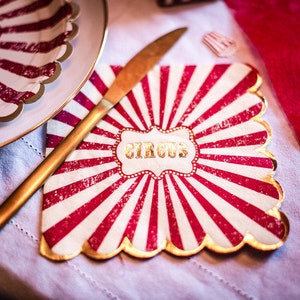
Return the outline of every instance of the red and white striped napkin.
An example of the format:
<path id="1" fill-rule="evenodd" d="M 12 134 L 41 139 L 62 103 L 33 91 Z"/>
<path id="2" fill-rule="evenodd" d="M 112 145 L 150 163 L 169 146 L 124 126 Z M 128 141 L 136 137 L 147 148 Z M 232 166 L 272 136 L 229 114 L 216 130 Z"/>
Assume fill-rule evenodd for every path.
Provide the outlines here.
<path id="1" fill-rule="evenodd" d="M 96 259 L 106 259 L 124 251 L 136 257 L 152 257 L 163 250 L 179 256 L 188 256 L 196 253 L 205 247 L 217 252 L 226 253 L 235 251 L 246 244 L 261 250 L 272 250 L 281 246 L 288 235 L 288 221 L 279 210 L 283 197 L 282 189 L 272 176 L 276 167 L 275 157 L 265 148 L 271 137 L 269 127 L 261 118 L 267 104 L 257 91 L 261 83 L 261 78 L 253 68 L 243 64 L 235 64 L 157 66 L 125 97 L 104 118 L 45 184 L 42 217 L 42 231 L 41 252 L 44 256 L 56 260 L 70 259 L 81 252 Z M 55 147 L 89 111 L 106 91 L 121 68 L 120 66 L 98 65 L 91 77 L 76 97 L 55 117 L 49 121 L 47 129 L 47 154 Z"/>

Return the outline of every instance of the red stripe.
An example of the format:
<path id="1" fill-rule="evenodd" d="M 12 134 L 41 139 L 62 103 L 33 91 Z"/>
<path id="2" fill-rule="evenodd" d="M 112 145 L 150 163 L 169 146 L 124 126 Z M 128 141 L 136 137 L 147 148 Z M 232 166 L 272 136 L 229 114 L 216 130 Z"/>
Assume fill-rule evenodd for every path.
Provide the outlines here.
<path id="1" fill-rule="evenodd" d="M 47 133 L 46 140 L 46 148 L 54 148 L 65 138 L 60 136 L 54 135 Z"/>
<path id="2" fill-rule="evenodd" d="M 92 186 L 106 179 L 112 175 L 118 172 L 118 168 L 115 168 L 86 178 L 73 182 L 70 184 L 64 186 L 57 189 L 44 194 L 43 210 L 44 210 L 80 192 L 91 187 Z"/>
<path id="3" fill-rule="evenodd" d="M 249 203 L 231 193 L 212 183 L 198 175 L 195 175 L 195 179 L 197 180 L 231 205 L 255 222 L 276 236 L 281 239 L 285 236 L 285 227 L 282 221 L 279 220 L 274 217 L 267 214 L 263 211 Z"/>
<path id="4" fill-rule="evenodd" d="M 170 178 L 178 196 L 178 198 L 180 201 L 184 210 L 189 223 L 190 224 L 199 246 L 202 243 L 206 235 L 197 217 L 186 198 L 186 197 L 178 185 L 173 176 L 170 176 Z"/>
<path id="5" fill-rule="evenodd" d="M 105 121 L 117 128 L 117 129 L 122 130 L 124 127 L 121 123 L 116 120 L 109 115 L 105 115 L 102 120 L 103 121 Z"/>
<path id="6" fill-rule="evenodd" d="M 190 113 L 195 109 L 201 101 L 202 99 L 209 91 L 222 76 L 227 69 L 228 69 L 230 65 L 224 64 L 225 65 L 219 64 L 221 65 L 215 65 L 199 89 L 197 93 L 187 108 L 182 114 L 181 118 L 176 126 L 177 127 L 181 126 Z"/>
<path id="7" fill-rule="evenodd" d="M 92 142 L 82 141 L 77 148 L 77 150 L 111 150 L 113 149 L 113 145 L 107 144 L 98 143 Z"/>
<path id="8" fill-rule="evenodd" d="M 75 127 L 81 120 L 81 119 L 67 111 L 63 110 L 57 114 L 57 115 L 53 117 L 54 120 L 59 121 L 70 126 Z"/>
<path id="9" fill-rule="evenodd" d="M 168 86 L 169 74 L 170 70 L 170 66 L 161 66 L 160 69 L 160 95 L 159 108 L 160 106 L 159 113 L 159 126 L 162 128 L 163 119 L 165 110 L 166 102 L 166 97 Z"/>
<path id="10" fill-rule="evenodd" d="M 18 0 L 1 0 L 0 4 L 0 8 L 2 6 L 4 6 L 12 2 L 16 1 Z"/>
<path id="11" fill-rule="evenodd" d="M 0 42 L 0 48 L 14 51 L 30 53 L 47 53 L 56 48 L 60 46 L 65 44 L 65 41 L 66 37 L 71 33 L 68 31 L 58 35 L 58 36 L 54 38 L 50 41 L 45 41 L 37 43 L 29 43 L 29 44 L 25 42 Z"/>
<path id="12" fill-rule="evenodd" d="M 74 100 L 82 106 L 86 108 L 86 109 L 90 111 L 91 110 L 95 107 L 95 105 L 85 94 L 84 95 L 82 91 L 78 91 L 80 92 L 74 97 Z"/>
<path id="13" fill-rule="evenodd" d="M 123 67 L 119 65 L 114 65 L 110 66 L 112 70 L 115 75 L 116 76 L 117 76 L 119 72 L 123 69 Z"/>
<path id="14" fill-rule="evenodd" d="M 138 126 L 131 117 L 129 113 L 128 113 L 126 108 L 125 110 L 121 102 L 119 102 L 115 107 L 116 111 L 117 111 L 121 114 L 124 119 L 130 123 L 133 129 L 137 130 L 141 129 Z"/>
<path id="15" fill-rule="evenodd" d="M 223 233 L 228 239 L 233 246 L 235 246 L 242 242 L 243 238 L 243 235 L 233 227 L 231 223 L 212 205 L 210 203 L 199 191 L 197 188 L 190 184 L 186 178 L 182 177 L 181 178 L 182 181 L 194 196 L 202 207 L 203 207 L 210 217 Z"/>
<path id="16" fill-rule="evenodd" d="M 198 169 L 224 179 L 228 181 L 239 185 L 245 187 L 249 189 L 257 192 L 261 194 L 266 195 L 278 200 L 279 198 L 279 194 L 277 188 L 275 187 L 271 184 L 267 182 L 255 179 L 237 174 L 207 166 L 203 165 L 197 164 Z"/>
<path id="17" fill-rule="evenodd" d="M 250 166 L 254 167 L 274 169 L 273 161 L 269 158 L 263 157 L 243 156 L 225 155 L 205 154 L 199 153 L 199 158 L 210 160 L 217 161 L 234 164 Z"/>
<path id="18" fill-rule="evenodd" d="M 110 138 L 115 140 L 117 137 L 117 135 L 115 134 L 98 127 L 95 127 L 91 132 L 94 134 L 101 136 L 101 137 L 105 137 Z"/>
<path id="19" fill-rule="evenodd" d="M 176 96 L 173 103 L 172 112 L 169 117 L 168 123 L 167 124 L 166 129 L 170 129 L 171 124 L 174 118 L 176 112 L 182 100 L 183 95 L 184 95 L 189 82 L 196 68 L 196 66 L 185 66 L 178 88 Z"/>
<path id="20" fill-rule="evenodd" d="M 144 94 L 146 105 L 148 109 L 148 112 L 143 112 L 148 114 L 150 118 L 150 123 L 151 123 L 149 127 L 158 124 L 155 124 L 153 109 L 152 105 L 150 89 L 149 85 L 148 76 L 145 76 L 141 81 L 141 83 Z"/>
<path id="21" fill-rule="evenodd" d="M 151 180 L 151 176 L 148 175 L 147 179 L 142 190 L 140 195 L 130 219 L 127 225 L 122 238 L 120 242 L 121 243 L 126 236 L 132 242 L 137 226 L 144 204 L 148 189 L 149 184 Z M 145 228 L 146 232 L 147 228 Z"/>
<path id="22" fill-rule="evenodd" d="M 145 120 L 143 116 L 143 114 L 139 106 L 135 97 L 135 96 L 131 90 L 127 95 L 127 99 L 128 98 L 130 102 L 133 107 L 136 114 L 136 115 L 139 119 L 143 125 L 146 130 L 148 127 Z"/>
<path id="23" fill-rule="evenodd" d="M 166 179 L 166 177 L 163 177 L 163 183 L 165 194 L 166 206 L 168 215 L 168 219 L 170 231 L 170 240 L 177 248 L 182 249 L 183 249 L 183 244 L 181 238 L 176 216 L 173 205 L 172 200 L 169 189 Z"/>
<path id="24" fill-rule="evenodd" d="M 25 91 L 23 92 L 17 91 L 7 86 L 0 82 L 0 99 L 4 101 L 4 102 L 11 103 L 17 105 L 21 104 L 19 103 L 26 100 L 27 100 L 35 95 L 33 92 L 29 91 Z"/>
<path id="25" fill-rule="evenodd" d="M 89 79 L 89 80 L 96 88 L 100 93 L 102 95 L 103 95 L 107 92 L 108 88 L 107 86 L 96 71 L 94 71 Z"/>
<path id="26" fill-rule="evenodd" d="M 201 149 L 208 148 L 219 148 L 238 147 L 254 145 L 262 145 L 266 142 L 268 138 L 268 134 L 267 131 L 260 131 L 262 132 L 257 132 L 249 134 L 243 136 L 239 136 L 213 142 L 210 142 L 201 144 L 201 139 L 198 140 L 198 146 L 200 150 L 200 154 L 201 153 Z"/>
<path id="27" fill-rule="evenodd" d="M 71 4 L 66 3 L 64 6 L 60 7 L 54 15 L 47 19 L 38 21 L 39 22 L 30 23 L 19 25 L 6 27 L 2 27 L 1 30 L 2 34 L 9 33 L 18 33 L 22 32 L 39 31 L 48 28 L 52 27 L 72 13 L 72 9 L 70 5 Z"/>
<path id="28" fill-rule="evenodd" d="M 205 120 L 209 118 L 215 114 L 220 111 L 233 102 L 239 97 L 247 92 L 248 89 L 254 85 L 257 81 L 257 73 L 254 71 L 252 71 L 241 81 L 222 98 L 213 105 L 189 126 L 194 127 L 196 126 Z"/>
<path id="29" fill-rule="evenodd" d="M 110 185 L 102 192 L 93 198 L 88 202 L 76 210 L 68 216 L 57 223 L 52 227 L 45 231 L 43 234 L 50 248 L 51 248 L 67 235 L 78 225 L 104 201 L 110 195 L 117 189 L 121 186 L 126 179 L 122 178 Z"/>
<path id="30" fill-rule="evenodd" d="M 153 193 L 150 214 L 149 225 L 147 237 L 146 251 L 153 251 L 157 249 L 158 247 L 157 239 L 158 239 L 158 188 L 158 180 L 155 180 L 154 183 Z"/>
<path id="31" fill-rule="evenodd" d="M 115 221 L 118 217 L 130 199 L 131 196 L 140 182 L 143 176 L 139 176 L 130 187 L 123 195 L 120 199 L 99 225 L 94 232 L 90 237 L 88 241 L 92 249 L 96 250 L 95 251 L 99 248 Z"/>
<path id="32" fill-rule="evenodd" d="M 262 108 L 262 103 L 259 103 L 255 105 L 242 112 L 238 113 L 238 114 L 233 116 L 206 129 L 194 135 L 196 140 L 204 136 L 206 136 L 231 127 L 240 124 L 249 120 L 260 113 Z M 203 120 L 201 115 L 201 117 L 191 124 L 190 127 L 193 128 L 200 124 Z"/>
<path id="33" fill-rule="evenodd" d="M 111 157 L 104 157 L 90 158 L 72 161 L 65 161 L 59 168 L 55 173 L 56 174 L 66 173 L 70 172 L 84 168 L 89 168 L 95 166 L 97 166 L 112 162 L 114 161 L 114 158 L 110 156 Z"/>
<path id="34" fill-rule="evenodd" d="M 39 67 L 32 66 L 28 65 L 24 65 L 19 63 L 14 62 L 3 59 L 0 59 L 0 68 L 9 72 L 15 74 L 22 76 L 26 78 L 33 79 L 42 76 L 51 77 L 54 73 L 56 69 L 56 64 L 55 62 L 49 63 L 43 66 Z"/>
<path id="35" fill-rule="evenodd" d="M 21 8 L 10 11 L 6 13 L 0 15 L 0 20 L 7 19 L 24 15 L 35 11 L 39 9 L 49 5 L 53 0 L 38 0 L 40 1 L 35 1 L 35 2 Z M 15 0 L 5 0 L 7 1 L 2 0 L 0 5 L 3 6 Z"/>

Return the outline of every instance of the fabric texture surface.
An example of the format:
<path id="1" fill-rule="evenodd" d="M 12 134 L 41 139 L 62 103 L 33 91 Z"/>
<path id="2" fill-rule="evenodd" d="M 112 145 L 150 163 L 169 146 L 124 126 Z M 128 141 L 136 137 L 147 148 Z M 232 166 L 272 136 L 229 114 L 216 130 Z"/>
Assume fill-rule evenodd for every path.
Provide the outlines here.
<path id="1" fill-rule="evenodd" d="M 274 178 L 281 183 L 285 197 L 281 209 L 290 220 L 290 231 L 288 239 L 282 247 L 274 251 L 262 252 L 246 247 L 231 255 L 218 255 L 207 250 L 188 258 L 177 258 L 165 253 L 146 260 L 133 258 L 125 254 L 121 254 L 111 259 L 100 262 L 89 259 L 81 254 L 71 260 L 58 263 L 49 260 L 39 254 L 39 249 L 42 203 L 42 190 L 38 191 L 10 222 L 0 232 L 1 249 L 0 254 L 0 294 L 13 299 L 211 299 L 298 299 L 300 294 L 299 286 L 300 276 L 300 242 L 299 238 L 300 224 L 299 188 L 300 184 L 300 158 L 299 145 L 272 89 L 266 69 L 255 49 L 256 45 L 251 44 L 235 21 L 228 7 L 221 1 L 211 1 L 166 8 L 159 7 L 155 1 L 143 0 L 108 0 L 108 7 L 110 12 L 106 45 L 99 61 L 100 64 L 123 65 L 139 50 L 155 38 L 178 27 L 189 26 L 188 30 L 177 45 L 168 52 L 160 62 L 160 65 L 186 64 L 212 64 L 240 62 L 248 63 L 257 69 L 264 79 L 261 91 L 268 101 L 268 108 L 264 117 L 272 129 L 272 139 L 267 148 L 276 156 L 278 164 Z M 20 139 L 0 149 L 0 202 L 4 201 L 20 183 L 43 159 L 45 147 L 46 126 L 42 126 Z M 226 58 L 216 57 L 202 42 L 202 36 L 211 31 L 217 31 L 237 41 L 238 49 L 233 56 Z M 91 32 L 87 39 L 91 40 L 96 37 Z M 6 129 L 1 125 L 0 134 Z"/>

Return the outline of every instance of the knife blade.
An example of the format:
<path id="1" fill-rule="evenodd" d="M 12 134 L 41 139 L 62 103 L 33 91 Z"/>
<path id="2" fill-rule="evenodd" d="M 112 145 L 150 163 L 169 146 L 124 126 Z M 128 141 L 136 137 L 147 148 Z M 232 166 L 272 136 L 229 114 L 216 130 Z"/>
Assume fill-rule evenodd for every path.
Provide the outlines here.
<path id="1" fill-rule="evenodd" d="M 145 76 L 148 72 L 177 41 L 188 28 L 184 27 L 172 31 L 162 36 L 146 46 L 131 59 L 118 74 L 114 81 L 104 96 L 92 110 L 88 114 L 85 118 L 81 120 L 78 124 L 68 135 L 42 162 L 0 206 L 0 228 L 2 228 L 19 210 L 29 199 L 45 182 L 56 170 L 64 161 L 67 157 L 80 143 L 84 138 L 99 122 L 109 111 L 115 105 Z"/>

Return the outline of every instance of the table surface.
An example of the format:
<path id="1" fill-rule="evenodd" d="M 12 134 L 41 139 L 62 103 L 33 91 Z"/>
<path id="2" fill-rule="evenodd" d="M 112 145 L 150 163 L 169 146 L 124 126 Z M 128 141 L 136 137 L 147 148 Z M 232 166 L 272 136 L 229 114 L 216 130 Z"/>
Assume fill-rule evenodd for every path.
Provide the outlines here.
<path id="1" fill-rule="evenodd" d="M 190 29 L 182 38 L 178 44 L 165 55 L 159 64 L 164 65 L 177 63 L 184 64 L 208 64 L 238 62 L 249 63 L 258 69 L 264 80 L 261 90 L 268 101 L 268 109 L 263 118 L 271 125 L 273 137 L 268 149 L 274 154 L 279 164 L 274 177 L 282 185 L 285 195 L 281 209 L 290 220 L 290 234 L 285 244 L 280 248 L 272 252 L 262 252 L 246 247 L 235 253 L 223 255 L 213 253 L 205 249 L 198 254 L 188 258 L 174 257 L 166 253 L 162 253 L 150 259 L 136 259 L 122 253 L 112 259 L 104 261 L 95 261 L 80 255 L 69 261 L 55 263 L 39 255 L 40 222 L 42 195 L 42 190 L 38 191 L 20 211 L 0 232 L 1 249 L 0 254 L 0 295 L 7 295 L 12 298 L 33 299 L 127 299 L 178 299 L 269 299 L 296 299 L 300 294 L 299 282 L 300 278 L 300 236 L 300 209 L 298 188 L 300 183 L 300 154 L 299 147 L 287 120 L 281 109 L 262 61 L 249 41 L 235 22 L 229 10 L 222 1 L 205 2 L 166 8 L 159 7 L 154 0 L 109 0 L 108 5 L 109 12 L 108 35 L 104 50 L 98 64 L 123 64 L 142 47 L 160 35 L 178 27 L 186 26 Z M 44 159 L 46 124 L 7 146 L 0 148 L 0 204 L 20 183 Z M 216 31 L 232 37 L 238 44 L 238 51 L 230 58 L 220 58 L 214 55 L 201 41 L 203 35 L 210 31 Z M 92 34 L 86 38 L 95 38 Z"/>

